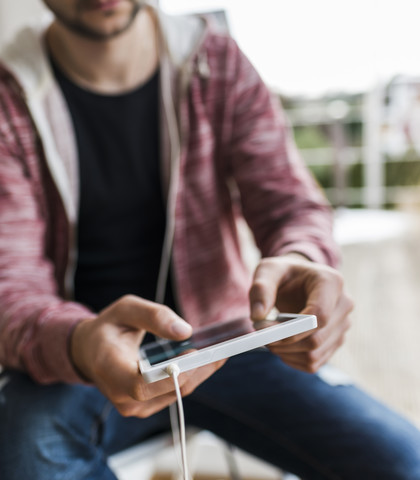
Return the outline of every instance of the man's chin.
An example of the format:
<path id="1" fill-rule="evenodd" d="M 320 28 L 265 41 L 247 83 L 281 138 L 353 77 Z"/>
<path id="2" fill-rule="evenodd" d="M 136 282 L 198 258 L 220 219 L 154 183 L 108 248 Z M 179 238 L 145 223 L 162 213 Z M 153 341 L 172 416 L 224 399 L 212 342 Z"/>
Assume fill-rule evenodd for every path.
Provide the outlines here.
<path id="1" fill-rule="evenodd" d="M 109 31 L 96 30 L 92 28 L 87 27 L 77 24 L 79 25 L 74 25 L 69 29 L 75 34 L 88 40 L 96 41 L 100 42 L 110 40 L 117 37 L 122 34 L 128 30 L 130 25 L 127 25 L 121 28 L 110 29 Z"/>
<path id="2" fill-rule="evenodd" d="M 66 19 L 58 17 L 58 20 L 69 30 L 75 34 L 89 40 L 96 41 L 106 41 L 115 38 L 129 30 L 142 7 L 139 3 L 133 3 L 132 10 L 126 20 L 118 22 L 115 18 L 115 25 L 107 28 L 105 26 L 101 29 L 100 27 L 96 28 L 90 25 L 86 22 L 78 21 L 70 21 Z M 104 16 L 111 25 L 112 17 L 116 16 L 114 11 L 104 12 Z"/>

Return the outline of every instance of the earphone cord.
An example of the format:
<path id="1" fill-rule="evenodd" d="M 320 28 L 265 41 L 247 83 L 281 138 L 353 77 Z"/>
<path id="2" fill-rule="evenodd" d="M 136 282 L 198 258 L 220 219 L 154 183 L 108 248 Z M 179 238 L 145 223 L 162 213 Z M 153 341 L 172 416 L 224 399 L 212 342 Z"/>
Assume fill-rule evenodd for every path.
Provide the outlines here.
<path id="1" fill-rule="evenodd" d="M 171 364 L 166 369 L 167 374 L 172 377 L 174 384 L 177 401 L 176 400 L 178 416 L 176 419 L 176 410 L 174 409 L 175 405 L 170 405 L 170 414 L 172 431 L 174 439 L 174 447 L 179 441 L 181 453 L 181 464 L 183 476 L 183 480 L 190 480 L 187 460 L 186 445 L 186 435 L 185 422 L 182 398 L 178 378 L 180 372 L 179 367 L 175 364 Z"/>

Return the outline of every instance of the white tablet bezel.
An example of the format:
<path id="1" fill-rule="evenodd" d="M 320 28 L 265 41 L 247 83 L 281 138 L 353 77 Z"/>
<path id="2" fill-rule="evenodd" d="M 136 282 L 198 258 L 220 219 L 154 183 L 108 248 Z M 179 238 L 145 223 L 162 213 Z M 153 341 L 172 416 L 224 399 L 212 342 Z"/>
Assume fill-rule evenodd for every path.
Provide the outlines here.
<path id="1" fill-rule="evenodd" d="M 313 329 L 317 327 L 317 320 L 314 315 L 280 314 L 274 320 L 282 323 L 276 323 L 270 326 L 248 333 L 239 336 L 208 347 L 193 351 L 153 365 L 150 364 L 147 358 L 144 354 L 142 348 L 139 349 L 139 370 L 146 382 L 151 383 L 169 377 L 168 373 L 164 370 L 171 364 L 176 364 L 181 372 L 183 372 L 257 348 L 304 332 Z M 282 321 L 282 317 L 290 319 Z"/>

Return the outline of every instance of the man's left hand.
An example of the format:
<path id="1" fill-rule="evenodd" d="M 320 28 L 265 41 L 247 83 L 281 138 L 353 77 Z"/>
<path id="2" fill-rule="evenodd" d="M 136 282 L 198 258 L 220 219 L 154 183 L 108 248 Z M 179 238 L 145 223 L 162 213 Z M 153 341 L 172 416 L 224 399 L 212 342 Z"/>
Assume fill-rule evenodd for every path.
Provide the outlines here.
<path id="1" fill-rule="evenodd" d="M 314 330 L 297 335 L 274 343 L 269 346 L 270 350 L 281 357 L 284 362 L 297 369 L 313 373 L 329 360 L 333 354 L 343 343 L 345 334 L 350 326 L 349 315 L 353 308 L 353 301 L 344 293 L 343 278 L 338 271 L 330 267 L 312 262 L 298 254 L 291 254 L 281 257 L 263 258 L 257 267 L 254 275 L 253 284 L 250 291 L 251 313 L 252 320 L 262 320 L 275 307 L 282 313 L 295 313 L 316 315 L 318 322 L 318 327 Z"/>

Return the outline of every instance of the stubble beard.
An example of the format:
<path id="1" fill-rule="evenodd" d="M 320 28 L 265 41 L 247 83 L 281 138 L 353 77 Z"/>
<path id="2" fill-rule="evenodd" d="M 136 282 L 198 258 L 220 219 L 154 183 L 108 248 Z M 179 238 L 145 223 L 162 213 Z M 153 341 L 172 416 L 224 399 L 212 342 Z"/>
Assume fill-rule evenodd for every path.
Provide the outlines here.
<path id="1" fill-rule="evenodd" d="M 125 24 L 110 32 L 102 32 L 90 27 L 77 19 L 71 19 L 59 12 L 53 11 L 57 19 L 61 23 L 72 32 L 90 40 L 99 41 L 111 39 L 123 33 L 129 29 L 133 23 L 142 6 L 138 0 L 130 0 L 132 7 L 131 12 Z M 106 17 L 112 17 L 115 13 L 111 10 L 102 13 Z M 82 11 L 81 5 L 79 6 L 78 11 Z"/>

